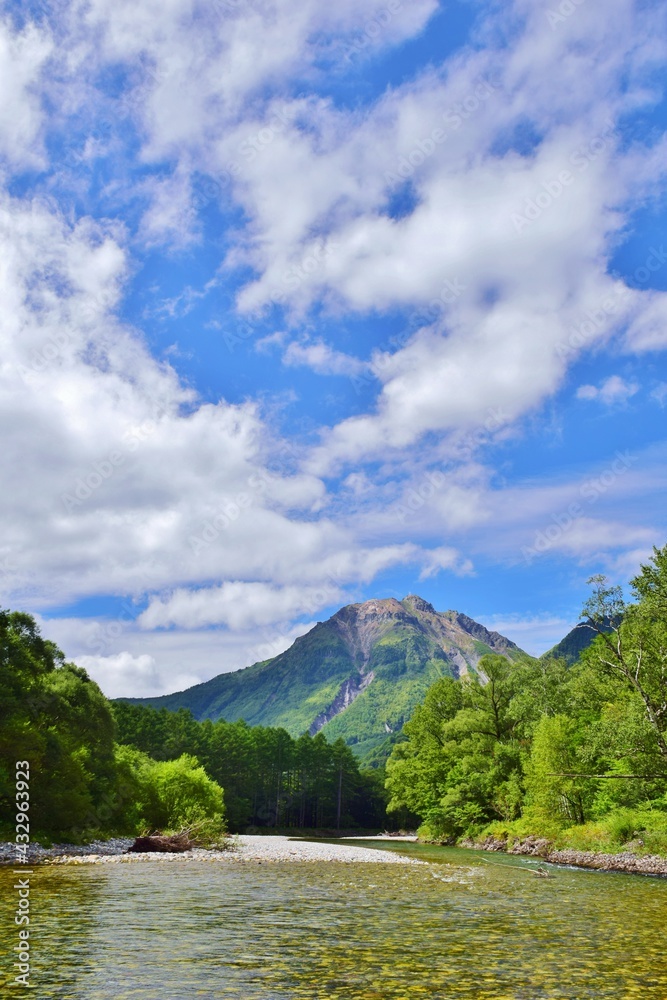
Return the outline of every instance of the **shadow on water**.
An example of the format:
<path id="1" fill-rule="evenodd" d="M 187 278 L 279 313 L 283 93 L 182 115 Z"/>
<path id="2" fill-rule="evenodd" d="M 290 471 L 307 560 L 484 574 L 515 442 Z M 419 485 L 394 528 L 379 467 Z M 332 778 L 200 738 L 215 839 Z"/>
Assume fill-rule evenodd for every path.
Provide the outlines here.
<path id="1" fill-rule="evenodd" d="M 386 847 L 431 861 L 425 866 L 325 863 L 153 862 L 35 869 L 32 885 L 35 996 L 68 1000 L 196 1000 L 288 1000 L 416 1000 L 534 1000 L 606 998 L 610 1000 L 666 1000 L 667 964 L 662 943 L 667 910 L 667 883 L 657 880 L 556 869 L 547 881 L 512 868 L 513 859 L 486 866 L 476 852 L 393 844 Z M 0 874 L 2 941 L 13 938 L 13 876 L 5 869 Z"/>

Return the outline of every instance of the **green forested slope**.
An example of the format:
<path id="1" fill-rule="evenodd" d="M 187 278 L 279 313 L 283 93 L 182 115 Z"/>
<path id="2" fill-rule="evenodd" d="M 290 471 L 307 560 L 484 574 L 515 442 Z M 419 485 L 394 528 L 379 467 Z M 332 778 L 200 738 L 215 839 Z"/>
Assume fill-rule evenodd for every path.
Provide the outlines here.
<path id="1" fill-rule="evenodd" d="M 281 655 L 235 672 L 223 674 L 183 692 L 157 698 L 133 701 L 158 708 L 189 708 L 197 719 L 244 720 L 251 725 L 284 727 L 292 736 L 322 731 L 330 741 L 342 737 L 360 757 L 370 755 L 391 734 L 399 731 L 433 682 L 443 676 L 455 677 L 474 669 L 482 654 L 498 653 L 512 660 L 524 655 L 514 644 L 455 611 L 438 613 L 424 600 L 411 596 L 400 602 L 392 599 L 371 601 L 343 608 L 327 622 L 319 623 Z"/>
<path id="2" fill-rule="evenodd" d="M 584 621 L 576 626 L 555 646 L 544 654 L 541 658 L 562 658 L 570 664 L 576 663 L 582 654 L 594 641 L 597 635 L 596 631 Z M 602 623 L 601 627 L 605 630 L 609 629 L 608 624 Z"/>

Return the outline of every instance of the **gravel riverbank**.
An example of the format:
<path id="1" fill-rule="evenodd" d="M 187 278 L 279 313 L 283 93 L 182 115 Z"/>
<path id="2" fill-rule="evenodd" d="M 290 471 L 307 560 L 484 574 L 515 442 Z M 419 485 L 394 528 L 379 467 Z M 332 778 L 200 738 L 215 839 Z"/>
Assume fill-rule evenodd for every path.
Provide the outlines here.
<path id="1" fill-rule="evenodd" d="M 655 855 L 641 855 L 628 851 L 612 854 L 597 852 L 587 852 L 571 849 L 554 849 L 551 843 L 544 838 L 529 837 L 509 845 L 506 841 L 489 838 L 484 843 L 463 842 L 460 846 L 473 849 L 500 852 L 520 856 L 539 857 L 550 863 L 604 871 L 612 871 L 639 874 L 647 874 L 667 876 L 667 858 Z"/>
<path id="2" fill-rule="evenodd" d="M 175 862 L 204 861 L 230 863 L 327 862 L 402 864 L 423 864 L 424 862 L 398 854 L 340 843 L 303 842 L 282 836 L 239 835 L 230 839 L 229 847 L 223 851 L 196 849 L 183 853 L 162 853 L 126 854 L 134 839 L 118 839 L 107 841 L 97 841 L 84 846 L 61 844 L 47 849 L 31 845 L 29 856 L 30 863 L 63 864 L 82 864 Z M 0 844 L 0 862 L 11 863 L 15 862 L 15 846 L 10 843 Z"/>

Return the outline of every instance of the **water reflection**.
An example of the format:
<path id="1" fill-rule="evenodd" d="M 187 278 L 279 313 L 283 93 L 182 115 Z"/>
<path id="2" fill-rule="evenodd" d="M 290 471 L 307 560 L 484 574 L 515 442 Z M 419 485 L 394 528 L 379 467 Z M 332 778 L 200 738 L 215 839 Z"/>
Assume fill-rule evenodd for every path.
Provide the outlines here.
<path id="1" fill-rule="evenodd" d="M 662 944 L 667 910 L 667 882 L 556 869 L 554 879 L 541 880 L 510 867 L 484 865 L 469 852 L 439 852 L 438 864 L 427 867 L 327 864 L 264 864 L 160 863 L 35 869 L 33 896 L 35 962 L 32 976 L 40 998 L 139 1000 L 224 1000 L 300 1000 L 402 1000 L 423 997 L 435 1000 L 537 1000 L 597 998 L 663 1000 L 667 995 L 667 965 Z M 3 929 L 13 923 L 12 873 L 0 870 Z"/>

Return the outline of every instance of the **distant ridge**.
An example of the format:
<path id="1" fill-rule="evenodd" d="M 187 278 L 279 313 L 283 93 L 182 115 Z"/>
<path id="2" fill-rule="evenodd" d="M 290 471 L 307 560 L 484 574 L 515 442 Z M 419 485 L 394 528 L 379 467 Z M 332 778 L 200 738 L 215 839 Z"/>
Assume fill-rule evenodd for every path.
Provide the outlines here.
<path id="1" fill-rule="evenodd" d="M 402 599 L 377 599 L 343 607 L 327 621 L 317 624 L 282 654 L 238 671 L 222 674 L 182 692 L 150 699 L 122 699 L 135 703 L 171 709 L 189 708 L 198 720 L 223 718 L 231 722 L 242 718 L 250 725 L 282 726 L 295 736 L 323 731 L 329 740 L 341 736 L 362 757 L 372 753 L 391 734 L 397 734 L 435 680 L 446 675 L 457 677 L 474 670 L 482 655 L 493 652 L 514 660 L 526 655 L 511 641 L 456 611 L 437 612 L 431 604 L 415 594 Z"/>
<path id="2" fill-rule="evenodd" d="M 592 644 L 598 633 L 588 622 L 581 622 L 576 626 L 556 645 L 542 655 L 540 659 L 553 658 L 563 658 L 570 664 L 576 663 L 583 652 Z M 607 631 L 612 631 L 608 625 L 603 625 L 602 630 Z"/>

